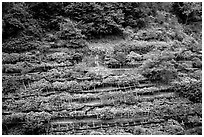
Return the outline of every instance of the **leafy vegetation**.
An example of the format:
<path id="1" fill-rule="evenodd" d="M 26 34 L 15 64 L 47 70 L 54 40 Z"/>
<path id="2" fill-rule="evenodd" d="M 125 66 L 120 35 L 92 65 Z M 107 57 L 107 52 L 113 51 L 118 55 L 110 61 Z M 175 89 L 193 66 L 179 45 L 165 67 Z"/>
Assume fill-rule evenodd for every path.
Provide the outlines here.
<path id="1" fill-rule="evenodd" d="M 158 81 L 167 82 L 167 83 L 171 81 L 171 80 L 176 78 L 177 76 L 177 71 L 174 66 L 173 61 L 171 61 L 174 57 L 171 53 L 169 54 L 168 52 L 164 51 L 160 53 L 155 55 L 153 53 L 152 58 L 152 59 L 149 58 L 148 60 L 144 61 L 142 68 L 142 74 L 146 77 L 152 81 Z"/>
<path id="2" fill-rule="evenodd" d="M 24 134 L 31 135 L 36 134 L 43 135 L 47 134 L 86 135 L 133 135 L 169 135 L 202 134 L 202 79 L 202 2 L 170 2 L 166 3 L 160 2 L 115 2 L 40 2 L 3 2 L 2 7 L 2 87 L 2 124 L 3 134 Z"/>
<path id="3" fill-rule="evenodd" d="M 196 103 L 200 103 L 202 99 L 202 89 L 201 91 L 202 86 L 201 81 L 189 81 L 186 83 L 187 82 L 176 83 L 174 87 L 176 92 L 179 92 L 177 93 L 181 96 L 185 96 L 183 97 L 189 98 L 189 100 Z"/>

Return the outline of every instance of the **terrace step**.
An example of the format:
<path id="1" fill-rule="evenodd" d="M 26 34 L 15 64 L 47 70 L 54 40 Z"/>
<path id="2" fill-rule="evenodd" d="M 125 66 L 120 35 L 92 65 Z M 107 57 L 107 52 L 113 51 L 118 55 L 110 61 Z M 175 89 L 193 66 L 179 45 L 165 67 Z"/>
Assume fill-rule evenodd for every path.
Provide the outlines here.
<path id="1" fill-rule="evenodd" d="M 150 87 L 153 86 L 153 85 L 148 84 L 144 84 L 140 86 L 146 88 L 137 88 L 133 86 L 131 87 L 115 88 L 104 88 L 100 90 L 97 89 L 96 91 L 92 90 L 83 91 L 79 91 L 75 94 L 85 94 L 85 93 L 89 94 L 100 94 L 108 92 L 125 91 L 124 92 L 128 91 L 132 91 L 133 94 L 141 96 L 146 95 L 153 95 L 159 93 L 163 93 L 174 92 L 171 89 L 171 87 L 167 87 L 169 86 L 159 88 L 155 87 Z M 40 91 L 36 90 L 36 94 L 25 95 L 19 96 L 3 96 L 2 99 L 3 101 L 11 99 L 15 99 L 16 100 L 30 97 L 37 96 L 47 97 L 51 95 L 59 94 L 66 91 L 60 91 L 62 92 L 56 91 L 52 91 L 47 93 L 43 93 L 39 94 Z M 76 99 L 76 98 L 72 100 L 74 101 L 78 101 L 80 99 Z M 96 95 L 96 99 L 97 99 L 97 95 Z M 149 87 L 145 87 L 147 86 L 149 86 Z"/>
<path id="2" fill-rule="evenodd" d="M 109 106 L 116 106 L 119 104 L 114 100 L 106 101 L 96 100 L 98 101 L 94 101 L 85 103 L 78 103 L 80 104 L 79 108 L 75 108 L 75 107 L 69 109 L 70 112 L 75 111 L 79 111 L 83 110 L 83 109 L 88 107 L 89 108 L 101 108 Z M 168 92 L 170 93 L 164 93 L 153 95 L 138 96 L 138 98 L 135 98 L 134 102 L 124 102 L 124 101 L 120 104 L 124 104 L 131 105 L 137 104 L 137 100 L 139 102 L 150 102 L 155 100 L 156 99 L 160 99 L 165 98 L 167 99 L 174 98 L 177 96 L 172 92 Z M 45 110 L 36 110 L 36 112 L 44 111 L 46 112 L 50 112 L 48 113 L 53 112 L 62 111 L 65 109 L 58 109 L 56 110 L 49 110 L 51 111 Z M 5 111 L 4 115 L 7 115 L 9 113 L 19 113 L 19 111 L 9 111 L 11 112 Z M 95 117 L 93 114 L 92 117 Z M 4 112 L 4 111 L 5 110 L 1 111 Z M 28 113 L 27 110 L 26 113 Z"/>
<path id="3" fill-rule="evenodd" d="M 51 132 L 57 132 L 61 131 L 62 132 L 69 131 L 74 129 L 75 130 L 80 130 L 95 129 L 106 128 L 118 126 L 119 127 L 125 127 L 130 126 L 143 125 L 153 123 L 162 123 L 166 121 L 163 119 L 149 120 L 149 119 L 147 116 L 146 118 L 128 119 L 119 119 L 110 121 L 103 121 L 99 120 L 94 122 L 90 121 L 92 122 L 89 121 L 81 123 L 50 123 L 51 125 Z"/>
<path id="4" fill-rule="evenodd" d="M 86 90 L 82 91 L 72 92 L 70 93 L 78 94 L 99 94 L 109 92 L 124 91 L 124 92 L 128 91 L 132 91 L 133 93 L 137 93 L 137 95 L 154 94 L 160 92 L 172 92 L 168 86 L 166 87 L 159 88 L 155 87 L 152 87 L 155 85 L 151 84 L 142 84 L 135 87 L 136 86 L 124 87 L 118 88 L 114 87 L 110 88 L 104 88 L 93 90 Z M 67 91 L 50 91 L 47 93 L 41 93 L 39 94 L 40 91 L 36 90 L 35 94 L 25 95 L 17 96 L 3 96 L 2 98 L 3 102 L 5 100 L 12 99 L 16 99 L 16 100 L 25 98 L 35 96 L 40 96 L 47 97 L 51 95 L 63 93 L 61 92 L 66 92 Z M 71 92 L 68 92 L 69 93 Z"/>

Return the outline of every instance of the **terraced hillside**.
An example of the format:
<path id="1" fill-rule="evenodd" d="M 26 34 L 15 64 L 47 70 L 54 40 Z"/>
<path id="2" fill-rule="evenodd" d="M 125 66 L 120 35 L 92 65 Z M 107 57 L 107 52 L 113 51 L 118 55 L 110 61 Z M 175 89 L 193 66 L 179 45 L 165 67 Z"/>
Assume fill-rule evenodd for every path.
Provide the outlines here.
<path id="1" fill-rule="evenodd" d="M 201 69 L 189 65 L 190 67 L 178 69 L 180 64 L 187 62 L 193 64 L 194 62 L 188 59 L 177 61 L 178 77 L 167 84 L 155 82 L 148 78 L 140 74 L 142 66 L 146 60 L 144 56 L 153 51 L 149 51 L 145 54 L 141 54 L 141 61 L 135 61 L 138 66 L 120 65 L 120 67 L 106 65 L 107 61 L 101 59 L 101 55 L 99 51 L 95 49 L 88 51 L 92 54 L 84 57 L 89 59 L 82 59 L 82 62 L 72 64 L 74 56 L 65 48 L 50 48 L 38 57 L 36 53 L 25 53 L 19 54 L 15 53 L 7 54 L 3 54 L 3 128 L 4 134 L 20 134 L 23 132 L 27 132 L 43 134 L 201 134 L 202 120 L 201 87 L 201 79 L 191 77 Z M 138 41 L 142 46 L 151 45 L 155 46 L 160 42 L 155 43 Z M 201 59 L 201 54 L 195 53 L 195 56 Z M 136 47 L 143 48 L 138 43 L 134 43 Z"/>
<path id="2" fill-rule="evenodd" d="M 4 135 L 202 135 L 202 129 L 202 34 L 201 29 L 190 28 L 190 23 L 200 20 L 202 3 L 183 3 L 183 9 L 177 9 L 180 3 L 134 3 L 65 3 L 8 3 L 4 5 L 4 18 L 2 65 L 2 130 Z M 175 9 L 175 13 L 169 9 Z"/>

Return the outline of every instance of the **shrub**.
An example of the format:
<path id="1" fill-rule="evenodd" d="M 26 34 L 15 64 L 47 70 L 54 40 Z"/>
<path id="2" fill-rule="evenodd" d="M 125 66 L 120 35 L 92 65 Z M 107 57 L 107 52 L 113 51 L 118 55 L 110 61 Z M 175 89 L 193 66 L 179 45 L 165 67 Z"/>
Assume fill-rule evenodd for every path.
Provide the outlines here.
<path id="1" fill-rule="evenodd" d="M 10 79 L 2 79 L 2 93 L 6 94 L 9 93 L 14 93 L 18 91 L 16 90 L 19 90 L 21 86 L 21 83 L 17 80 L 13 78 L 8 78 Z"/>
<path id="2" fill-rule="evenodd" d="M 160 68 L 156 68 L 149 70 L 148 70 L 142 74 L 150 80 L 155 82 L 158 81 L 162 82 L 167 83 L 172 79 L 175 78 L 176 74 L 176 70 L 175 69 L 173 70 L 167 67 L 168 68 L 164 68 L 158 69 Z"/>
<path id="3" fill-rule="evenodd" d="M 183 39 L 182 44 L 184 44 L 187 49 L 193 51 L 191 52 L 196 52 L 202 50 L 202 47 L 198 45 L 200 44 L 195 40 L 196 39 L 190 36 L 187 36 Z"/>
<path id="4" fill-rule="evenodd" d="M 50 61 L 57 61 L 58 63 L 63 62 L 72 58 L 66 53 L 62 52 L 57 52 L 52 54 L 51 54 L 47 56 Z"/>
<path id="5" fill-rule="evenodd" d="M 6 63 L 10 64 L 14 64 L 19 61 L 20 61 L 20 54 L 16 53 L 10 53 L 12 54 L 4 53 L 2 55 L 2 63 L 8 64 Z"/>
<path id="6" fill-rule="evenodd" d="M 151 28 L 153 29 L 140 30 L 134 35 L 133 39 L 140 40 L 148 41 L 151 40 L 165 41 L 169 41 L 167 40 L 170 39 L 165 33 L 164 29 L 160 28 Z"/>
<path id="7" fill-rule="evenodd" d="M 2 51 L 5 52 L 9 53 L 14 52 L 20 52 L 29 51 L 35 49 L 40 46 L 40 42 L 35 40 L 35 38 L 31 36 L 24 36 L 26 37 L 18 38 L 12 38 L 8 41 L 3 43 L 2 47 Z"/>
<path id="8" fill-rule="evenodd" d="M 139 84 L 138 83 L 138 79 L 142 76 L 138 75 L 126 75 L 124 74 L 120 76 L 110 76 L 104 79 L 103 82 L 103 83 L 107 85 L 118 86 L 118 85 L 122 86 L 134 84 L 135 85 Z"/>
<path id="9" fill-rule="evenodd" d="M 51 116 L 52 115 L 46 112 L 31 112 L 27 114 L 25 120 L 26 122 L 27 123 L 22 126 L 26 129 L 26 134 L 41 134 L 46 132 L 46 129 L 47 127 L 45 123 L 47 123 L 49 120 L 50 122 Z"/>
<path id="10" fill-rule="evenodd" d="M 81 30 L 77 28 L 76 23 L 75 23 L 69 19 L 65 19 L 60 25 L 60 31 L 56 32 L 58 33 L 58 37 L 61 39 L 65 40 L 69 43 L 66 44 L 66 47 L 77 48 L 82 48 L 87 46 L 86 39 L 85 41 L 85 37 L 82 33 L 81 35 Z"/>
<path id="11" fill-rule="evenodd" d="M 115 114 L 108 109 L 105 109 L 100 112 L 98 117 L 102 120 L 109 120 L 114 118 L 115 116 Z"/>
<path id="12" fill-rule="evenodd" d="M 19 107 L 20 111 L 24 112 L 37 111 L 39 110 L 38 106 L 39 106 L 41 102 L 38 102 L 37 99 L 26 99 L 24 104 L 23 104 L 20 106 Z"/>
<path id="13" fill-rule="evenodd" d="M 54 89 L 59 90 L 65 90 L 69 87 L 64 83 L 66 82 L 61 82 L 55 81 L 57 82 L 52 83 Z"/>
<path id="14" fill-rule="evenodd" d="M 176 40 L 181 41 L 188 35 L 183 32 L 182 26 L 179 27 L 181 28 L 169 28 L 169 25 L 168 28 L 162 27 L 155 27 L 147 28 L 143 30 L 140 30 L 131 38 L 137 40 L 153 41 L 157 40 L 159 41 L 170 42 L 172 40 Z"/>
<path id="15" fill-rule="evenodd" d="M 124 74 L 118 77 L 118 82 L 117 80 L 118 85 L 123 85 L 123 86 L 127 85 L 131 85 L 132 84 L 137 85 L 138 84 L 138 80 L 140 77 L 140 75 L 126 75 Z"/>
<path id="16" fill-rule="evenodd" d="M 188 81 L 183 81 L 179 83 L 175 83 L 174 86 L 174 91 L 178 93 L 178 95 L 182 96 L 183 97 L 187 98 L 191 101 L 195 103 L 198 103 L 202 101 L 202 82 L 200 81 L 195 81 L 192 80 Z"/>
<path id="17" fill-rule="evenodd" d="M 52 83 L 54 89 L 59 90 L 65 90 L 69 91 L 69 90 L 73 92 L 74 90 L 75 92 L 81 90 L 81 86 L 79 85 L 77 81 L 69 81 L 61 82 L 55 81 L 57 82 Z"/>
<path id="18" fill-rule="evenodd" d="M 142 75 L 146 77 L 150 80 L 156 82 L 162 82 L 167 83 L 171 81 L 173 79 L 177 78 L 177 71 L 172 63 L 171 59 L 175 57 L 173 56 L 167 52 L 163 52 L 159 55 L 153 55 L 153 58 L 151 59 L 149 59 L 143 62 L 143 65 L 141 67 L 142 70 L 141 71 Z"/>
<path id="19" fill-rule="evenodd" d="M 182 41 L 187 35 L 184 33 L 183 26 L 179 24 L 176 17 L 172 14 L 163 10 L 161 11 L 156 11 L 155 16 L 150 16 L 149 19 L 151 25 L 148 25 L 151 27 L 147 27 L 144 29 L 139 30 L 133 37 L 133 39 L 141 40 L 145 40 L 150 41 L 150 40 L 154 41 L 155 40 L 168 42 L 172 40 L 177 40 Z"/>
<path id="20" fill-rule="evenodd" d="M 125 93 L 124 96 L 124 100 L 121 102 L 125 102 L 123 103 L 130 105 L 137 103 L 137 99 L 135 95 L 131 92 L 127 92 L 129 93 Z"/>
<path id="21" fill-rule="evenodd" d="M 155 48 L 155 45 L 158 43 L 151 43 L 144 41 L 126 41 L 128 42 L 121 43 L 114 46 L 114 53 L 121 52 L 125 52 L 123 53 L 127 54 L 132 51 L 133 51 L 139 54 L 145 54 L 149 52 Z"/>
<path id="22" fill-rule="evenodd" d="M 70 81 L 68 82 L 67 83 L 67 84 L 70 90 L 75 92 L 83 90 L 81 88 L 81 87 L 77 81 Z"/>
<path id="23" fill-rule="evenodd" d="M 53 78 L 58 78 L 62 76 L 62 72 L 56 69 L 52 69 L 47 72 L 45 74 L 46 79 L 49 80 Z"/>
<path id="24" fill-rule="evenodd" d="M 44 79 L 41 79 L 41 80 L 34 82 L 30 85 L 30 88 L 33 89 L 42 89 L 40 90 L 46 89 L 50 89 L 51 87 L 51 83 L 48 81 Z"/>

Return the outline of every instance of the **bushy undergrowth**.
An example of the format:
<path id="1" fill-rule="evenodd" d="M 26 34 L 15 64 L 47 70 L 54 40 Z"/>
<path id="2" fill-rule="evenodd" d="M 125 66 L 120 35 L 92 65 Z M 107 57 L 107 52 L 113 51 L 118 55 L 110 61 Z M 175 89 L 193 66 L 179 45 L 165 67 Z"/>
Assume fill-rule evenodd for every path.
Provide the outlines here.
<path id="1" fill-rule="evenodd" d="M 196 81 L 190 80 L 192 81 L 183 81 L 179 83 L 174 83 L 174 91 L 175 91 L 181 96 L 187 98 L 191 101 L 195 103 L 201 103 L 202 101 L 202 82 L 200 80 Z"/>
<path id="2" fill-rule="evenodd" d="M 176 78 L 177 78 L 177 70 L 175 68 L 173 59 L 174 57 L 173 53 L 172 55 L 167 52 L 162 52 L 157 54 L 153 54 L 152 57 L 145 61 L 144 61 L 142 66 L 141 67 L 141 73 L 150 80 L 156 82 L 156 81 L 160 82 L 167 83 Z"/>
<path id="3" fill-rule="evenodd" d="M 150 59 L 150 58 L 154 56 L 153 54 L 158 53 L 158 51 L 165 51 L 169 50 L 172 52 L 179 52 L 174 50 L 176 50 L 176 47 L 173 47 L 175 43 L 173 42 L 169 42 L 151 41 L 127 41 L 120 44 L 118 44 L 114 46 L 114 50 L 112 54 L 105 54 L 104 61 L 105 64 L 110 67 L 119 67 L 132 64 L 133 66 L 137 67 L 137 64 L 144 60 Z M 168 57 L 168 55 L 164 55 L 164 57 L 161 56 L 163 55 L 160 55 L 162 59 L 163 58 Z M 181 48 L 180 45 L 179 48 Z"/>
<path id="4" fill-rule="evenodd" d="M 150 40 L 154 39 L 156 40 L 167 41 L 170 39 L 176 39 L 181 40 L 186 36 L 182 32 L 182 26 L 178 23 L 177 18 L 181 18 L 183 14 L 188 23 L 190 23 L 195 20 L 200 20 L 201 14 L 201 7 L 200 3 L 143 3 L 137 2 L 119 3 L 106 3 L 92 2 L 76 3 L 72 2 L 68 3 L 64 2 L 60 3 L 50 3 L 46 2 L 40 3 L 5 3 L 3 5 L 3 51 L 8 52 L 13 49 L 16 53 L 22 50 L 30 50 L 34 48 L 19 43 L 17 39 L 22 39 L 25 37 L 32 36 L 43 41 L 45 34 L 49 31 L 54 34 L 45 40 L 52 41 L 58 39 L 66 39 L 67 42 L 63 42 L 66 47 L 84 47 L 86 44 L 85 38 L 94 38 L 109 35 L 126 35 L 126 27 L 131 28 L 136 31 L 140 30 L 135 34 L 135 38 L 141 40 Z M 185 27 L 186 32 L 190 35 L 192 32 L 186 29 L 190 27 Z M 153 26 L 156 25 L 155 28 L 144 29 L 146 27 Z M 24 40 L 29 43 L 32 42 L 34 38 L 31 40 Z M 15 42 L 14 44 L 8 43 L 6 40 Z M 181 4 L 181 7 L 177 6 Z M 143 28 L 143 31 L 139 29 Z"/>
<path id="5" fill-rule="evenodd" d="M 105 85 L 109 85 L 116 86 L 121 85 L 121 86 L 134 84 L 137 85 L 138 83 L 139 78 L 141 78 L 141 76 L 139 75 L 124 75 L 126 74 L 119 76 L 110 76 L 103 80 L 103 82 Z"/>
<path id="6" fill-rule="evenodd" d="M 112 113 L 109 109 L 105 109 L 100 112 L 98 117 L 102 120 L 109 120 L 114 118 L 115 116 L 113 112 Z"/>
<path id="7" fill-rule="evenodd" d="M 49 113 L 45 112 L 31 112 L 29 113 L 15 113 L 9 116 L 7 116 L 3 117 L 3 126 L 4 124 L 6 125 L 10 123 L 24 122 L 26 124 L 21 124 L 23 129 L 22 129 L 24 133 L 22 134 L 28 134 L 26 135 L 33 134 L 41 134 L 47 132 L 45 131 L 47 127 L 46 128 L 46 123 L 51 119 L 51 115 Z"/>
<path id="8" fill-rule="evenodd" d="M 2 92 L 3 94 L 14 93 L 18 90 L 19 90 L 21 83 L 18 81 L 14 79 L 3 79 L 2 86 Z"/>
<path id="9" fill-rule="evenodd" d="M 11 37 L 15 37 L 21 35 L 32 35 L 36 37 L 38 37 L 42 34 L 42 30 L 37 20 L 34 19 L 32 15 L 29 11 L 29 6 L 25 3 L 21 2 L 15 3 L 5 3 L 7 2 L 3 3 L 3 40 L 7 39 Z"/>
<path id="10" fill-rule="evenodd" d="M 81 29 L 82 29 L 82 33 L 89 37 L 93 37 L 93 36 L 115 33 L 122 33 L 122 27 L 120 23 L 123 22 L 123 15 L 122 10 L 121 10 L 117 8 L 117 4 L 111 3 L 71 3 L 65 7 L 66 11 L 65 12 L 67 15 L 68 16 L 82 24 L 79 24 Z"/>
<path id="11" fill-rule="evenodd" d="M 202 20 L 201 15 L 201 3 L 140 3 L 136 2 L 122 3 L 107 3 L 92 2 L 76 3 L 72 2 L 68 3 L 63 2 L 57 3 L 40 2 L 34 3 L 17 2 L 15 3 L 3 3 L 2 18 L 2 48 L 3 52 L 2 57 L 2 73 L 4 73 L 2 78 L 3 108 L 3 116 L 2 118 L 3 130 L 14 134 L 19 130 L 19 134 L 46 134 L 50 120 L 57 118 L 68 118 L 72 119 L 95 118 L 100 122 L 113 121 L 119 116 L 122 118 L 115 124 L 128 125 L 127 132 L 134 134 L 154 134 L 145 128 L 137 126 L 133 128 L 129 128 L 129 123 L 124 123 L 124 119 L 148 117 L 151 122 L 155 120 L 156 122 L 167 118 L 177 120 L 189 128 L 201 126 L 202 122 L 202 88 L 201 80 L 202 76 L 202 63 L 201 24 Z M 100 44 L 100 38 L 110 35 L 117 36 L 122 36 L 124 42 L 116 45 L 110 44 L 110 50 L 114 45 L 113 50 L 107 51 L 104 47 L 89 49 L 87 40 L 94 39 Z M 184 128 L 176 121 L 170 120 L 163 123 L 159 128 L 160 132 L 155 131 L 155 134 L 179 134 L 184 133 Z M 158 87 L 150 87 L 159 84 L 168 84 L 167 92 L 176 92 L 175 96 L 171 93 L 166 97 L 166 93 Z M 90 126 L 91 121 L 87 125 L 80 123 L 68 126 L 68 128 L 80 128 L 80 126 Z M 127 71 L 125 67 L 132 67 L 136 68 L 132 71 Z M 89 134 L 104 134 L 105 129 L 103 132 L 92 132 Z M 98 126 L 111 126 L 103 123 Z M 111 68 L 100 66 L 104 64 Z M 197 20 L 199 26 L 194 25 Z M 179 100 L 175 104 L 175 97 Z M 105 45 L 103 40 L 102 45 L 109 46 L 109 44 Z M 58 126 L 59 131 L 63 128 Z M 114 67 L 119 69 L 109 69 Z M 117 108 L 122 108 L 119 112 Z M 157 98 L 158 92 L 161 93 Z M 138 89 L 144 86 L 144 89 Z M 118 75 L 119 72 L 124 74 Z M 184 78 L 188 77 L 189 81 Z M 96 55 L 100 57 L 95 58 Z"/>
<path id="12" fill-rule="evenodd" d="M 114 53 L 121 52 L 123 52 L 127 54 L 128 53 L 131 51 L 133 51 L 139 54 L 145 54 L 150 51 L 154 48 L 155 48 L 155 47 L 157 43 L 152 43 L 144 41 L 129 41 L 119 44 L 115 45 L 114 49 Z"/>
<path id="13" fill-rule="evenodd" d="M 65 40 L 69 43 L 65 45 L 68 47 L 79 48 L 81 48 L 87 46 L 87 44 L 85 40 L 85 35 L 82 34 L 80 29 L 77 28 L 77 24 L 72 21 L 69 19 L 64 19 L 64 21 L 58 24 L 60 24 L 60 29 L 57 33 L 58 38 L 63 39 L 61 40 Z"/>
<path id="14" fill-rule="evenodd" d="M 24 36 L 26 37 L 12 38 L 8 41 L 2 44 L 2 48 L 3 52 L 11 53 L 14 52 L 18 52 L 16 53 L 27 51 L 33 50 L 38 48 L 41 44 L 41 42 L 36 40 L 37 39 L 32 36 Z"/>

